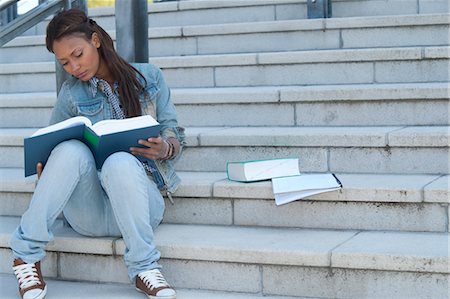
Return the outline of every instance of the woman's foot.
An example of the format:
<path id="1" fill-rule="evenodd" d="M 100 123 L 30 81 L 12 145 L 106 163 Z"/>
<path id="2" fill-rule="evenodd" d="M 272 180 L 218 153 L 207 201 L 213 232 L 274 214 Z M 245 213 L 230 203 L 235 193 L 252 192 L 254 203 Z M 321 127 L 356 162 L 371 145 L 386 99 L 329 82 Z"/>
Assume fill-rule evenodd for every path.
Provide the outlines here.
<path id="1" fill-rule="evenodd" d="M 43 279 L 40 267 L 40 261 L 32 264 L 28 264 L 18 258 L 14 260 L 13 266 L 13 270 L 19 284 L 19 291 L 23 299 L 42 299 L 46 296 L 47 289 L 46 285 Z"/>
<path id="2" fill-rule="evenodd" d="M 176 292 L 166 281 L 159 269 L 153 269 L 151 270 L 145 271 L 138 274 L 136 278 L 136 288 L 137 290 L 145 293 L 149 298 L 166 299 L 176 299 Z"/>

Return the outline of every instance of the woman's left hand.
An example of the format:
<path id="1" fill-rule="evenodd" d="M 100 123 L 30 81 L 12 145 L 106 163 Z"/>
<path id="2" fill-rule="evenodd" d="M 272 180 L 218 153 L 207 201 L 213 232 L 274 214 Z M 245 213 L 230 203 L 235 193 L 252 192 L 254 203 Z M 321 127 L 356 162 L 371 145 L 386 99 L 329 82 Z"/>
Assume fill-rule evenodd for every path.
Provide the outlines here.
<path id="1" fill-rule="evenodd" d="M 139 140 L 138 143 L 146 147 L 143 148 L 137 147 L 131 147 L 130 150 L 133 155 L 139 155 L 152 160 L 159 160 L 166 157 L 169 149 L 169 146 L 165 140 L 161 137 L 155 137 L 153 138 L 149 138 L 146 140 Z"/>

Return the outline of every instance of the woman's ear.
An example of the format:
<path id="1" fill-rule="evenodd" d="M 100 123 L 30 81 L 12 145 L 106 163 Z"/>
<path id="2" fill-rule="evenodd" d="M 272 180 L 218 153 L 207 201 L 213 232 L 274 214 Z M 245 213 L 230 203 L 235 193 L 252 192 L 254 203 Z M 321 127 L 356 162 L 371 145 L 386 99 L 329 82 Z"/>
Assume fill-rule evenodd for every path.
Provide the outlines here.
<path id="1" fill-rule="evenodd" d="M 92 35 L 91 40 L 91 42 L 97 49 L 100 48 L 101 45 L 99 36 L 98 35 L 95 31 Z"/>

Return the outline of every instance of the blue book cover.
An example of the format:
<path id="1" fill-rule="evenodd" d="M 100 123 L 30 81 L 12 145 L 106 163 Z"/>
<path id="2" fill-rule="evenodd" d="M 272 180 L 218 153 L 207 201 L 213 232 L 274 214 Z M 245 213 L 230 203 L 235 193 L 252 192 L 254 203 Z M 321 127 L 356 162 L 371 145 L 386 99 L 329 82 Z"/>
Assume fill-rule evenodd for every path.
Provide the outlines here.
<path id="1" fill-rule="evenodd" d="M 63 141 L 74 139 L 80 140 L 88 146 L 93 154 L 96 163 L 97 169 L 101 169 L 102 165 L 109 155 L 116 152 L 123 151 L 129 152 L 129 147 L 144 147 L 138 144 L 138 139 L 145 139 L 159 136 L 161 127 L 152 117 L 147 115 L 138 117 L 121 120 L 109 120 L 100 122 L 92 126 L 87 118 L 83 117 L 77 117 L 45 128 L 37 132 L 30 137 L 24 139 L 24 162 L 25 177 L 36 174 L 36 165 L 39 161 L 45 165 L 53 148 Z M 135 156 L 141 160 L 146 160 L 143 157 Z M 64 128 L 64 123 L 68 124 Z"/>

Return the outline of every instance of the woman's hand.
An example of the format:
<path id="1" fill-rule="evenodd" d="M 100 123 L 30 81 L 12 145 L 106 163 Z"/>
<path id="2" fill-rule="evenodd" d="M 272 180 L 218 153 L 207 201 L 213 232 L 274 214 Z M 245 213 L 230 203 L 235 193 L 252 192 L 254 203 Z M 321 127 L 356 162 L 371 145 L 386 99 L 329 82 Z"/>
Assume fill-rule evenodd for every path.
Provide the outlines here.
<path id="1" fill-rule="evenodd" d="M 139 155 L 152 160 L 159 160 L 165 158 L 167 155 L 169 150 L 169 146 L 167 142 L 163 138 L 159 137 L 149 138 L 146 140 L 139 140 L 138 143 L 145 146 L 144 148 L 136 147 L 131 147 L 130 150 L 133 155 Z"/>

